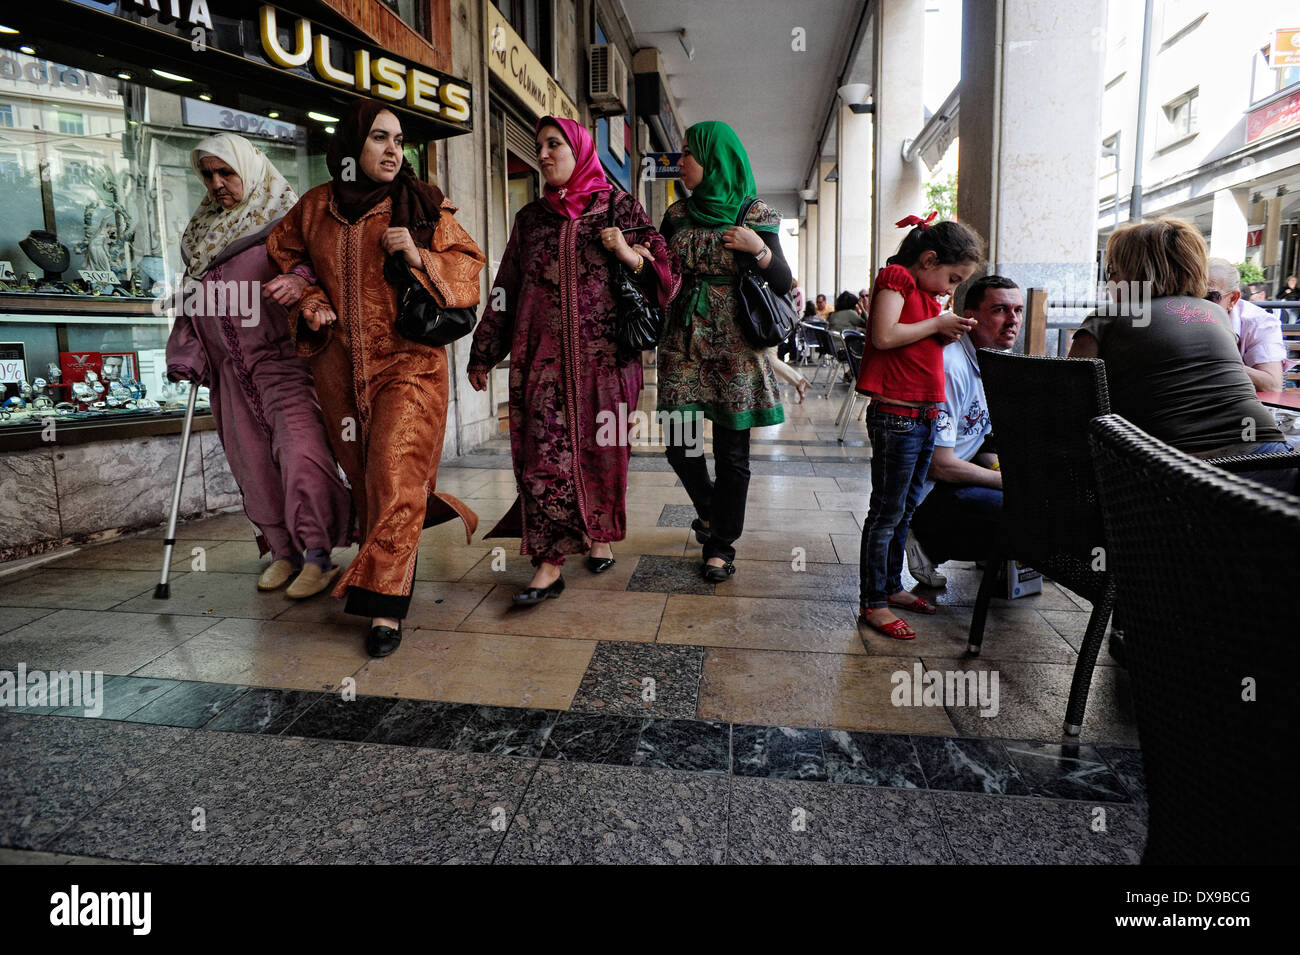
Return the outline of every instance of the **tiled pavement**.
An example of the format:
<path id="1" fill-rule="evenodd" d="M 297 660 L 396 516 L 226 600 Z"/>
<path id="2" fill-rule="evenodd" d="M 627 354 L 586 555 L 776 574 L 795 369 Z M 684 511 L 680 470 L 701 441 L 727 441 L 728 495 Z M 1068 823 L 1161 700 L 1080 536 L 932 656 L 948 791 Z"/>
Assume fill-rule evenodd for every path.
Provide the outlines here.
<path id="1" fill-rule="evenodd" d="M 1062 740 L 1060 724 L 1088 604 L 1049 582 L 1038 597 L 994 604 L 981 657 L 962 658 L 978 571 L 948 564 L 949 588 L 923 592 L 940 606 L 938 617 L 912 617 L 919 639 L 902 644 L 856 627 L 857 548 L 869 488 L 866 437 L 856 422 L 845 446 L 834 441 L 835 394 L 787 407 L 787 424 L 755 432 L 750 506 L 734 579 L 718 586 L 700 581 L 688 499 L 658 451 L 635 452 L 628 499 L 629 532 L 611 571 L 596 578 L 572 560 L 563 597 L 523 611 L 509 605 L 531 571 L 513 543 L 480 539 L 515 497 L 506 441 L 501 439 L 441 470 L 439 488 L 461 496 L 481 517 L 472 546 L 450 526 L 425 531 L 405 641 L 394 657 L 370 661 L 362 650 L 362 626 L 325 595 L 298 604 L 252 586 L 260 565 L 245 517 L 230 514 L 180 527 L 169 602 L 153 600 L 162 531 L 92 547 L 0 581 L 0 668 L 103 670 L 105 706 L 98 719 L 50 707 L 0 708 L 0 847 L 0 862 L 119 860 L 147 861 L 806 862 L 1136 862 L 1144 844 L 1146 809 L 1126 674 L 1102 653 L 1080 740 Z M 915 667 L 997 674 L 998 707 L 894 706 L 894 675 Z"/>

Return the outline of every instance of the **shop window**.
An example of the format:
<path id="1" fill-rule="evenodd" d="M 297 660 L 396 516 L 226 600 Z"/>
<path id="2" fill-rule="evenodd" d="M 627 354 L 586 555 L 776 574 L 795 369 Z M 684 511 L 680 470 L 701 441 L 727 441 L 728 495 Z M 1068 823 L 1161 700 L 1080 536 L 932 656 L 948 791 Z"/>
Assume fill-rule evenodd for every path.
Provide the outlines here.
<path id="1" fill-rule="evenodd" d="M 1199 89 L 1194 89 L 1165 104 L 1163 110 L 1165 122 L 1162 126 L 1160 144 L 1161 148 L 1173 146 L 1194 135 L 1198 131 L 1197 108 Z"/>
<path id="2" fill-rule="evenodd" d="M 494 4 L 532 52 L 538 57 L 544 69 L 553 73 L 551 0 L 493 0 Z"/>
<path id="3" fill-rule="evenodd" d="M 1260 102 L 1289 87 L 1300 85 L 1300 66 L 1274 69 L 1271 64 L 1272 45 L 1268 44 L 1256 51 L 1253 56 L 1251 105 Z"/>
<path id="4" fill-rule="evenodd" d="M 0 104 L 0 127 L 6 127 L 11 128 L 15 127 L 16 123 L 15 109 L 13 104 Z"/>
<path id="5" fill-rule="evenodd" d="M 85 135 L 85 114 L 78 112 L 72 112 L 60 109 L 57 113 L 58 131 L 63 134 L 81 136 Z"/>

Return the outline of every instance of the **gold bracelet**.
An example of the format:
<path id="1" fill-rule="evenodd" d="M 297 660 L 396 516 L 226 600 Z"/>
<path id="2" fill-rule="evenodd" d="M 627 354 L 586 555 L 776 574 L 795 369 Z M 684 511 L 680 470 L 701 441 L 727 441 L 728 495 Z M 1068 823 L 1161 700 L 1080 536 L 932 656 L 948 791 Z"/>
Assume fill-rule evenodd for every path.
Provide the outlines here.
<path id="1" fill-rule="evenodd" d="M 643 270 L 645 266 L 645 258 L 638 253 L 638 263 L 636 267 L 631 270 L 633 275 L 639 275 Z"/>

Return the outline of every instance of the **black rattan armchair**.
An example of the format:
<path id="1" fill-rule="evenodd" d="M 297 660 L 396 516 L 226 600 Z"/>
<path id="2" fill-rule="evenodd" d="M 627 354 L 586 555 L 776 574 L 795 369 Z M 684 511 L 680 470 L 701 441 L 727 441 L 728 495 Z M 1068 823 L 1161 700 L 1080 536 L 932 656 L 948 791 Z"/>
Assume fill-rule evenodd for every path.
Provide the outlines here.
<path id="1" fill-rule="evenodd" d="M 1114 603 L 1114 584 L 1106 562 L 1106 545 L 1087 434 L 1090 420 L 1110 410 L 1103 362 L 1099 360 L 1033 357 L 980 349 L 978 358 L 1003 477 L 1002 540 L 990 542 L 991 552 L 973 610 L 968 649 L 974 655 L 980 652 L 987 614 L 999 568 L 1007 558 L 1021 560 L 1094 604 L 1077 660 L 1065 718 L 1065 733 L 1079 734 L 1096 661 Z"/>
<path id="2" fill-rule="evenodd" d="M 1143 862 L 1151 864 L 1292 864 L 1297 846 L 1293 795 L 1276 767 L 1288 761 L 1293 727 L 1283 717 L 1291 702 L 1290 678 L 1300 664 L 1295 613 L 1290 601 L 1300 560 L 1300 499 L 1249 481 L 1169 447 L 1117 415 L 1107 415 L 1091 423 L 1091 437 L 1113 572 L 1124 609 L 1125 641 L 1149 799 L 1149 835 Z M 1266 465 L 1295 466 L 1295 455 L 1275 455 Z M 1260 470 L 1261 457 L 1248 463 Z"/>

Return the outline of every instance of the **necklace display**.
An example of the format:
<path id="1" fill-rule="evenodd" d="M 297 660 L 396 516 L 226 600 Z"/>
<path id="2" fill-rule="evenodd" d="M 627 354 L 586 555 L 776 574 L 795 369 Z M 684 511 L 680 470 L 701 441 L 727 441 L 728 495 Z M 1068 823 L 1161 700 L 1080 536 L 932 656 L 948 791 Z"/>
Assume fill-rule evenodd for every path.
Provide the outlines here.
<path id="1" fill-rule="evenodd" d="M 70 264 L 70 253 L 67 247 L 61 244 L 54 233 L 43 230 L 32 230 L 27 237 L 19 242 L 19 247 L 32 262 L 45 271 L 47 279 L 57 280 Z"/>

